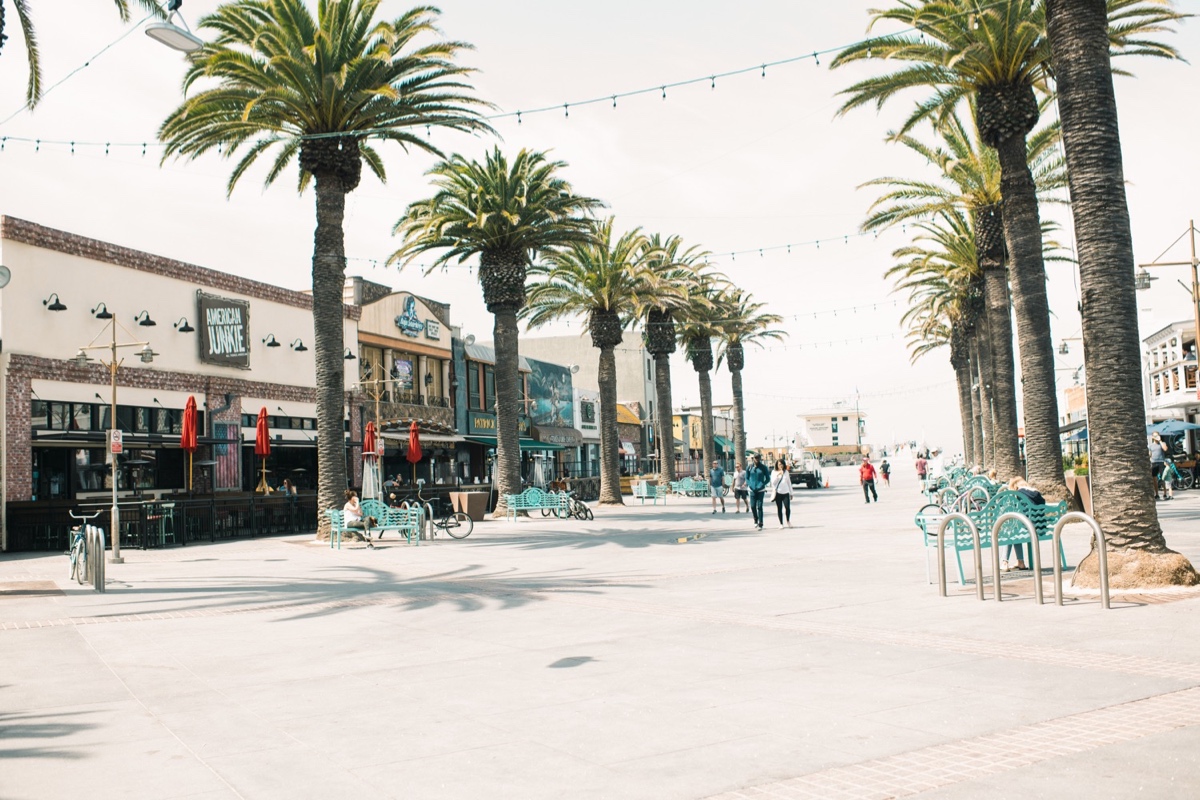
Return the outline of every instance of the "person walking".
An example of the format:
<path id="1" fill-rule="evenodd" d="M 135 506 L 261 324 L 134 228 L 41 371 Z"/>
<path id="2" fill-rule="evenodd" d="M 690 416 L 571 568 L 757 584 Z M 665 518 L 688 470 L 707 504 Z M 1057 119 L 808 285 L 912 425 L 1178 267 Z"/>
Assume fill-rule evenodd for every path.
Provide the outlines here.
<path id="1" fill-rule="evenodd" d="M 1153 432 L 1149 448 L 1156 501 L 1159 499 L 1160 486 L 1162 489 L 1162 499 L 1166 500 L 1171 499 L 1169 481 L 1163 481 L 1167 451 L 1158 432 Z"/>
<path id="2" fill-rule="evenodd" d="M 746 474 L 746 480 L 749 493 L 749 502 L 754 524 L 756 530 L 763 530 L 763 502 L 766 488 L 770 481 L 771 474 L 767 467 L 762 464 L 761 456 L 757 453 L 753 455 L 752 463 Z"/>
<path id="3" fill-rule="evenodd" d="M 712 514 L 716 514 L 717 503 L 719 498 L 722 513 L 726 512 L 724 497 L 725 488 L 724 484 L 725 470 L 720 466 L 718 461 L 714 460 L 711 467 L 709 478 L 710 494 L 712 498 Z"/>
<path id="4" fill-rule="evenodd" d="M 776 461 L 775 470 L 771 476 L 770 487 L 773 492 L 779 520 L 780 528 L 790 528 L 790 502 L 792 489 L 790 475 L 786 463 L 782 458 Z"/>
<path id="5" fill-rule="evenodd" d="M 884 457 L 879 468 L 879 472 L 885 485 L 890 487 L 890 465 L 886 457 Z"/>
<path id="6" fill-rule="evenodd" d="M 928 470 L 928 462 L 922 454 L 919 453 L 915 463 L 916 470 L 919 480 L 919 491 L 925 492 L 925 482 L 927 478 Z"/>
<path id="7" fill-rule="evenodd" d="M 733 477 L 733 491 L 735 499 L 735 513 L 739 513 L 742 511 L 741 504 L 745 501 L 745 511 L 750 512 L 750 505 L 746 481 L 746 472 L 743 464 L 739 463 L 735 465 L 735 471 Z"/>
<path id="8" fill-rule="evenodd" d="M 868 456 L 864 456 L 860 470 L 860 483 L 863 488 L 865 501 L 868 505 L 873 498 L 878 503 L 878 495 L 876 490 L 875 481 L 877 473 Z"/>

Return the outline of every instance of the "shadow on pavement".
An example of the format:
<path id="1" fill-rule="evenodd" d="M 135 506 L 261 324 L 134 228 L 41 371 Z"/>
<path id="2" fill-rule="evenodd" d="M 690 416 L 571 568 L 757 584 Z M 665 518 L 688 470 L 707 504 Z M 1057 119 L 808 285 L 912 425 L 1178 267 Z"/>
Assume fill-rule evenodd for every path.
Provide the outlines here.
<path id="1" fill-rule="evenodd" d="M 68 716 L 64 714 L 0 713 L 0 739 L 12 744 L 64 737 L 99 727 L 90 723 L 58 721 Z M 41 758 L 56 759 L 78 759 L 83 757 L 82 753 L 61 748 L 34 746 L 0 747 L 0 760 Z M 69 716 L 73 720 L 88 712 L 73 711 Z"/>

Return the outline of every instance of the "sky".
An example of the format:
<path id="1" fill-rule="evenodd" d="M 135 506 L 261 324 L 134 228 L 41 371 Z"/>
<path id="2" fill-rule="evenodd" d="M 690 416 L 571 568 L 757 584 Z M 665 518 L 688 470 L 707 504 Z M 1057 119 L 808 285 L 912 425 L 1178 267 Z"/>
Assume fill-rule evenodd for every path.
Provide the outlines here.
<path id="1" fill-rule="evenodd" d="M 899 99 L 879 113 L 868 107 L 837 117 L 839 91 L 881 67 L 857 64 L 831 72 L 827 51 L 861 39 L 878 0 L 693 2 L 611 0 L 601 4 L 525 1 L 445 0 L 440 25 L 446 37 L 474 45 L 461 61 L 479 71 L 471 78 L 479 96 L 506 112 L 552 106 L 554 111 L 495 121 L 500 140 L 432 131 L 432 144 L 476 158 L 497 143 L 509 153 L 523 147 L 551 151 L 578 191 L 604 200 L 620 231 L 638 226 L 708 248 L 716 267 L 785 320 L 786 342 L 748 353 L 744 377 L 749 444 L 781 443 L 802 428 L 799 414 L 840 401 L 860 404 L 868 416 L 868 440 L 878 445 L 911 439 L 956 451 L 961 448 L 956 390 L 945 349 L 911 364 L 899 321 L 906 305 L 883 276 L 909 231 L 857 236 L 874 194 L 858 186 L 880 176 L 925 177 L 928 171 L 914 156 L 882 141 L 919 95 Z M 149 142 L 149 147 L 70 146 L 6 141 L 0 152 L 0 213 L 298 290 L 310 285 L 314 198 L 296 194 L 294 172 L 266 190 L 254 171 L 227 197 L 226 182 L 233 163 L 215 155 L 161 164 L 154 132 L 181 100 L 185 60 L 136 30 L 97 56 L 144 16 L 135 7 L 131 24 L 121 24 L 110 2 L 33 2 L 46 87 L 88 63 L 49 93 L 39 107 L 0 124 L 0 136 L 81 142 Z M 1116 79 L 1136 259 L 1152 261 L 1200 214 L 1200 149 L 1196 148 L 1198 69 L 1189 63 L 1144 60 L 1127 64 L 1137 77 Z M 400 272 L 383 265 L 397 245 L 390 230 L 407 204 L 428 195 L 431 156 L 385 146 L 386 185 L 368 176 L 348 198 L 345 228 L 348 273 L 447 302 L 454 322 L 484 342 L 492 329 L 473 270 L 453 268 L 426 276 L 417 266 Z M 1059 386 L 1067 386 L 1080 363 L 1077 277 L 1072 264 L 1047 264 L 1055 343 L 1066 340 L 1070 353 L 1057 357 Z M 1151 290 L 1139 295 L 1142 335 L 1190 316 L 1186 268 L 1162 268 Z M 0 120 L 21 109 L 26 76 L 20 33 L 12 28 L 0 61 Z M 697 376 L 679 354 L 672 365 L 675 404 L 698 404 Z M 1200 21 L 1191 20 L 1167 38 L 1191 60 L 1200 59 Z M 797 62 L 664 91 L 662 85 L 807 55 Z M 192 28 L 217 0 L 186 0 L 182 12 Z M 562 110 L 562 105 L 647 87 L 648 94 Z M 713 376 L 714 402 L 730 401 L 729 375 L 722 367 Z M 1068 208 L 1059 204 L 1042 212 L 1065 226 L 1060 238 L 1071 242 Z M 577 320 L 544 329 L 547 334 L 582 331 Z M 384 0 L 383 15 L 398 16 L 409 4 Z M 1187 258 L 1184 239 L 1163 260 Z"/>

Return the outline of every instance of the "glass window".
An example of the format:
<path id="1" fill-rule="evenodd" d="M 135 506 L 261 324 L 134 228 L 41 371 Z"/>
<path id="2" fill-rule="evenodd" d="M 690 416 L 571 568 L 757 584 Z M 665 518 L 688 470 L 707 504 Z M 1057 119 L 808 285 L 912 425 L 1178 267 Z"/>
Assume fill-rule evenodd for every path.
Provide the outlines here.
<path id="1" fill-rule="evenodd" d="M 72 420 L 71 405 L 66 403 L 57 403 L 53 402 L 49 404 L 50 419 L 49 426 L 51 430 L 69 430 Z"/>
<path id="2" fill-rule="evenodd" d="M 31 403 L 31 428 L 34 430 L 44 430 L 49 428 L 49 403 L 39 400 L 33 400 Z"/>
<path id="3" fill-rule="evenodd" d="M 838 428 L 838 424 L 837 422 L 833 422 L 832 424 L 831 422 L 831 431 L 833 434 L 837 434 L 839 432 Z"/>
<path id="4" fill-rule="evenodd" d="M 182 412 L 177 410 L 163 409 L 154 409 L 154 432 L 160 434 L 177 434 L 182 432 Z"/>
<path id="5" fill-rule="evenodd" d="M 849 421 L 849 420 L 848 416 L 843 416 L 842 419 L 842 421 Z"/>
<path id="6" fill-rule="evenodd" d="M 468 366 L 468 397 L 470 410 L 481 410 L 480 379 L 480 366 L 471 362 Z"/>
<path id="7" fill-rule="evenodd" d="M 316 418 L 305 418 L 304 421 L 304 429 L 309 430 L 316 430 Z"/>
<path id="8" fill-rule="evenodd" d="M 85 431 L 91 430 L 93 412 L 93 408 L 91 404 L 73 404 L 73 417 L 71 427 L 72 430 Z"/>
<path id="9" fill-rule="evenodd" d="M 117 406 L 116 424 L 119 429 L 132 432 L 133 428 L 134 409 L 126 406 Z"/>
<path id="10" fill-rule="evenodd" d="M 484 389 L 483 410 L 492 412 L 495 408 L 495 385 L 494 368 L 487 365 L 484 369 Z"/>
<path id="11" fill-rule="evenodd" d="M 142 433 L 147 433 L 151 431 L 151 409 L 145 408 L 135 408 L 133 416 L 134 425 L 133 430 Z"/>
<path id="12" fill-rule="evenodd" d="M 1157 396 L 1161 394 L 1160 380 L 1159 376 L 1155 375 L 1153 379 L 1154 393 Z"/>
<path id="13" fill-rule="evenodd" d="M 256 423 L 256 419 L 254 415 L 247 414 L 243 414 L 241 421 L 241 427 L 254 427 Z"/>
<path id="14" fill-rule="evenodd" d="M 836 417 L 831 417 L 831 422 L 837 422 L 838 420 L 839 419 L 835 416 Z"/>

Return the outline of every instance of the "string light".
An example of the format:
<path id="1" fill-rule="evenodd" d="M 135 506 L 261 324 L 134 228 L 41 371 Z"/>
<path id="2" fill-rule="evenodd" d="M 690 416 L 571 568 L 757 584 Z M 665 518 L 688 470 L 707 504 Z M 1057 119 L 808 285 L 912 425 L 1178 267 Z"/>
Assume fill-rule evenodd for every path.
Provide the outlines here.
<path id="1" fill-rule="evenodd" d="M 563 109 L 565 118 L 569 118 L 569 108 L 586 106 L 611 101 L 614 108 L 618 98 L 636 97 L 658 91 L 665 101 L 668 89 L 680 88 L 708 81 L 714 90 L 716 78 L 734 77 L 757 71 L 765 78 L 767 68 L 788 65 L 812 59 L 819 67 L 819 56 L 835 54 L 851 48 L 866 46 L 868 57 L 872 57 L 872 43 L 892 40 L 921 29 L 913 27 L 892 33 L 863 39 L 847 44 L 818 50 L 807 54 L 761 63 L 757 65 L 673 82 L 655 84 L 646 88 L 614 93 L 588 99 L 564 102 L 548 106 L 487 115 L 484 119 L 494 121 L 512 118 L 521 124 L 524 116 Z M 392 126 L 354 131 L 279 136 L 276 141 L 296 141 L 338 138 L 346 136 L 369 137 L 393 132 Z M 78 147 L 91 147 L 148 146 L 142 143 L 130 142 L 123 143 L 95 141 L 87 142 L 76 140 Z M 998 0 L 971 11 L 945 17 L 949 19 L 986 10 L 1000 5 L 1007 0 Z M 35 141 L 49 145 L 70 146 L 70 140 L 39 139 Z M 52 86 L 51 90 L 90 64 L 94 57 Z M 97 56 L 109 49 L 143 23 L 139 23 L 101 51 Z M 0 123 L 0 126 L 27 108 L 23 106 Z M 30 142 L 36 140 L 20 137 L 7 137 L 16 142 Z M 166 147 L 161 143 L 153 143 L 154 147 Z"/>

